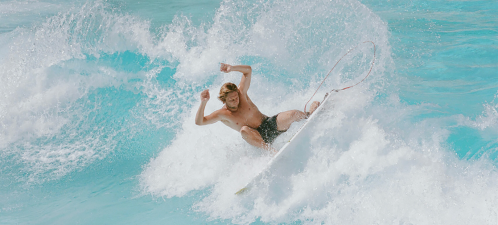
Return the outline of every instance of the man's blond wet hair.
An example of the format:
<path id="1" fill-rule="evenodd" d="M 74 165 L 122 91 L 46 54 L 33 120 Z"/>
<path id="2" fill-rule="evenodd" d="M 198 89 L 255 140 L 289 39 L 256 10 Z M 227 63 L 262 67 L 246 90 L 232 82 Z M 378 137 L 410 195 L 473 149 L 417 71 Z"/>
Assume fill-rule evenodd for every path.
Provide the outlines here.
<path id="1" fill-rule="evenodd" d="M 224 103 L 226 103 L 226 99 L 227 95 L 231 93 L 232 92 L 237 92 L 238 90 L 237 86 L 234 83 L 228 82 L 224 84 L 223 85 L 220 89 L 219 95 L 218 98 L 220 100 Z"/>

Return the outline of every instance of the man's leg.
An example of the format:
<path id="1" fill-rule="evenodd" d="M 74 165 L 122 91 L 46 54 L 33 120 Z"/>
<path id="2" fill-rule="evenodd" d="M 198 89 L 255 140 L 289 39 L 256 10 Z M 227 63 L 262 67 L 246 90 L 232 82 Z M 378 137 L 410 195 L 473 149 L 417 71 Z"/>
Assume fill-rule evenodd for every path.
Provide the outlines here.
<path id="1" fill-rule="evenodd" d="M 286 131 L 290 126 L 293 122 L 299 121 L 306 118 L 311 114 L 317 109 L 320 103 L 321 102 L 315 101 L 310 105 L 310 108 L 309 115 L 308 114 L 298 110 L 292 110 L 284 112 L 279 113 L 277 117 L 277 130 L 282 131 Z"/>
<path id="2" fill-rule="evenodd" d="M 257 130 L 247 126 L 243 126 L 240 131 L 241 134 L 244 140 L 250 144 L 256 147 L 275 152 L 275 151 L 269 144 L 265 143 L 261 136 Z"/>

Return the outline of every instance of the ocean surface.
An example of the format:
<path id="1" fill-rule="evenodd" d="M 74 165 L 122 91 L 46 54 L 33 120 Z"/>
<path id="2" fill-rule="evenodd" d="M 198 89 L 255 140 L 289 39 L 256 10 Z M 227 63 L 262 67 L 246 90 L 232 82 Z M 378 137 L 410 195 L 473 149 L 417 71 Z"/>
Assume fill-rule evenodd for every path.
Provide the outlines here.
<path id="1" fill-rule="evenodd" d="M 304 0 L 139 0 L 0 0 L 0 224 L 372 224 L 463 224 L 498 224 L 498 0 L 453 1 Z M 300 143 L 299 160 L 285 166 L 291 169 L 285 173 L 270 174 L 248 194 L 239 197 L 233 194 L 270 161 L 271 155 L 247 144 L 238 133 L 220 123 L 201 127 L 193 124 L 201 90 L 210 89 L 211 97 L 206 109 L 206 115 L 223 105 L 215 98 L 223 82 L 240 82 L 240 73 L 220 73 L 218 63 L 249 64 L 254 70 L 249 96 L 263 113 L 270 116 L 290 109 L 302 109 L 334 64 L 353 48 L 338 64 L 313 99 L 321 100 L 326 92 L 356 83 L 367 74 L 372 61 L 374 65 L 368 78 L 352 88 L 332 94 L 307 140 Z M 304 122 L 298 122 L 276 140 L 275 147 L 281 147 Z"/>

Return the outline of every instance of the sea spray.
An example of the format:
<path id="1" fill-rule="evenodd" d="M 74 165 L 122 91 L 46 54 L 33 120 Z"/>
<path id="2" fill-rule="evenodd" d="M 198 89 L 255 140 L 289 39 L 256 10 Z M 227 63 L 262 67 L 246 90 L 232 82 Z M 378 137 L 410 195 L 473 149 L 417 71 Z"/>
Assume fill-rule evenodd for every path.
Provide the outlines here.
<path id="1" fill-rule="evenodd" d="M 313 224 L 496 224 L 496 121 L 495 58 L 496 3 L 492 1 L 455 2 L 451 1 L 418 2 L 414 1 L 379 2 L 373 1 L 243 1 L 203 2 L 127 1 L 51 1 L 0 1 L 0 174 L 0 223 L 11 224 L 125 223 L 150 224 L 268 223 Z M 219 63 L 248 64 L 254 69 L 249 95 L 263 113 L 270 116 L 289 109 L 302 109 L 332 65 L 347 51 L 367 39 L 376 42 L 378 53 L 372 75 L 353 89 L 333 94 L 308 141 L 301 142 L 300 163 L 287 165 L 288 173 L 270 174 L 249 194 L 241 197 L 232 194 L 264 167 L 271 157 L 266 151 L 249 146 L 236 132 L 220 123 L 199 127 L 194 122 L 200 92 L 209 87 L 211 95 L 206 114 L 223 106 L 216 98 L 217 91 L 224 82 L 240 82 L 240 73 L 219 73 Z M 326 91 L 339 88 L 367 71 L 373 49 L 361 46 L 331 76 L 313 100 L 321 100 Z M 281 147 L 304 122 L 295 124 L 274 142 L 276 148 Z M 173 22 L 156 29 L 165 14 L 178 14 Z M 129 7 L 140 3 L 147 15 Z M 215 16 L 200 20 L 210 10 Z M 186 8 L 194 14 L 180 13 Z"/>
<path id="2" fill-rule="evenodd" d="M 245 143 L 238 133 L 220 124 L 200 127 L 192 124 L 197 110 L 194 106 L 173 142 L 146 166 L 141 176 L 141 185 L 144 192 L 157 196 L 183 196 L 194 190 L 205 190 L 207 195 L 194 205 L 195 210 L 207 213 L 211 218 L 228 220 L 234 223 L 247 224 L 258 220 L 270 223 L 290 223 L 296 221 L 312 224 L 334 223 L 349 224 L 382 223 L 410 224 L 441 223 L 466 224 L 478 221 L 487 224 L 496 204 L 496 171 L 487 162 L 463 162 L 448 150 L 445 142 L 450 132 L 444 128 L 445 123 L 431 120 L 417 120 L 417 113 L 431 107 L 427 105 L 410 106 L 400 102 L 395 84 L 399 81 L 394 74 L 386 24 L 360 3 L 353 1 L 294 2 L 265 1 L 255 5 L 242 1 L 223 1 L 211 26 L 203 27 L 206 35 L 195 35 L 196 42 L 192 47 L 186 42 L 182 42 L 188 51 L 181 53 L 188 55 L 195 54 L 195 59 L 180 57 L 176 78 L 191 80 L 194 75 L 205 81 L 204 74 L 195 66 L 210 71 L 216 61 L 238 64 L 250 64 L 253 68 L 253 80 L 249 95 L 264 114 L 272 115 L 287 110 L 300 108 L 334 62 L 349 49 L 366 40 L 371 40 L 378 44 L 378 55 L 371 77 L 359 86 L 333 95 L 320 124 L 300 151 L 310 153 L 296 167 L 304 168 L 286 178 L 273 174 L 263 178 L 262 184 L 243 197 L 232 194 L 261 169 L 269 159 L 263 150 L 257 149 Z M 368 48 L 352 56 L 341 66 L 320 94 L 333 88 L 339 88 L 352 79 L 346 76 L 365 73 L 368 63 Z M 239 82 L 240 73 L 222 74 L 209 85 L 213 94 L 224 81 Z M 461 210 L 463 201 L 477 208 L 492 209 L 476 218 L 474 209 L 458 215 L 453 213 Z M 205 109 L 207 114 L 219 108 L 221 104 L 212 98 Z M 277 139 L 275 145 L 281 145 L 290 134 L 284 134 Z M 300 123 L 295 123 L 287 133 L 295 132 Z M 291 182 L 281 187 L 280 179 L 287 179 Z M 476 195 L 481 191 L 490 195 L 484 197 Z M 177 29 L 197 29 L 184 25 Z M 484 175 L 478 175 L 481 171 L 489 171 Z"/>
<path id="3" fill-rule="evenodd" d="M 0 142 L 2 161 L 9 159 L 5 164 L 23 164 L 19 179 L 29 183 L 38 183 L 59 178 L 98 159 L 103 159 L 117 147 L 122 137 L 133 137 L 136 130 L 141 130 L 139 122 L 129 118 L 130 113 L 140 120 L 150 121 L 149 111 L 157 111 L 158 99 L 170 109 L 161 108 L 164 124 L 174 124 L 166 115 L 174 116 L 179 108 L 169 102 L 179 98 L 179 91 L 158 90 L 156 76 L 171 76 L 165 68 L 171 68 L 171 62 L 161 59 L 168 58 L 170 54 L 157 48 L 147 21 L 141 20 L 129 15 L 111 12 L 108 5 L 101 1 L 94 1 L 52 16 L 30 28 L 18 28 L 11 32 L 0 52 L 4 53 L 0 66 L 0 91 L 2 98 L 0 105 L 0 115 L 2 125 L 0 129 Z M 169 96 L 166 100 L 163 96 Z"/>

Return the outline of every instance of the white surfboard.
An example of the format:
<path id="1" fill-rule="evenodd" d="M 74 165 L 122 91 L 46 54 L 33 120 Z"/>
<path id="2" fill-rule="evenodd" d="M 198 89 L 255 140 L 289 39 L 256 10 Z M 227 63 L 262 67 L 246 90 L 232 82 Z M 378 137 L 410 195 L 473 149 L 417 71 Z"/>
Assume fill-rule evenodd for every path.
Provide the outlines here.
<path id="1" fill-rule="evenodd" d="M 300 138 L 309 138 L 302 134 L 302 133 L 310 123 L 315 118 L 318 113 L 323 107 L 325 102 L 329 99 L 330 95 L 331 94 L 327 94 L 319 106 L 296 133 L 292 137 L 277 153 L 269 162 L 265 168 L 254 177 L 242 188 L 235 193 L 237 196 L 244 193 L 251 189 L 256 182 L 260 180 L 263 176 L 272 166 L 276 162 L 280 160 L 292 149 L 300 146 L 298 143 Z"/>

